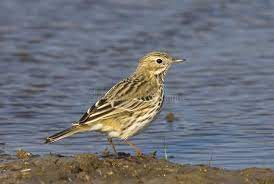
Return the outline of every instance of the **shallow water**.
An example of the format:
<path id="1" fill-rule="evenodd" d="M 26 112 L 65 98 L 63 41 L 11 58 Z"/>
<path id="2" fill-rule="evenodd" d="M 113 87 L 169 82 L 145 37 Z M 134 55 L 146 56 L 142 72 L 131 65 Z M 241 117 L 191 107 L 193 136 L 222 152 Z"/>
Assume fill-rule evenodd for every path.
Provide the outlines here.
<path id="1" fill-rule="evenodd" d="M 236 1 L 232 0 L 172 0 L 168 2 L 157 0 L 124 1 L 120 0 L 97 1 L 87 0 L 51 0 L 39 1 L 1 0 L 0 5 L 0 150 L 13 154 L 17 149 L 22 148 L 37 154 L 46 154 L 50 152 L 65 154 L 72 154 L 82 152 L 101 152 L 107 144 L 105 137 L 97 133 L 80 134 L 51 145 L 42 144 L 43 138 L 69 126 L 71 122 L 78 120 L 84 111 L 106 90 L 118 81 L 134 71 L 138 58 L 149 51 L 161 49 L 167 50 L 174 55 L 187 58 L 188 62 L 171 69 L 166 80 L 166 88 L 167 98 L 162 111 L 157 120 L 146 131 L 131 139 L 147 153 L 156 151 L 160 157 L 164 156 L 164 146 L 171 161 L 182 163 L 207 164 L 235 169 L 253 166 L 274 168 L 274 51 L 274 3 L 270 0 L 249 1 L 245 0 Z M 178 119 L 172 123 L 167 123 L 164 118 L 167 112 L 173 112 Z M 119 151 L 132 151 L 129 147 L 116 140 Z"/>

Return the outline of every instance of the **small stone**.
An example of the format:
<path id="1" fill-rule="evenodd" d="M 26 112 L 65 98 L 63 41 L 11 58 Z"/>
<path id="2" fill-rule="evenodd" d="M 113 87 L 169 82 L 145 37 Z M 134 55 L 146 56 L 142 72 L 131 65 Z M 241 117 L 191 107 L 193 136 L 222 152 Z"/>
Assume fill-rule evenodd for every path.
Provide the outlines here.
<path id="1" fill-rule="evenodd" d="M 16 154 L 17 158 L 21 159 L 26 160 L 33 156 L 33 154 L 24 150 L 20 150 L 22 149 L 18 150 L 17 149 Z"/>
<path id="2" fill-rule="evenodd" d="M 167 121 L 168 122 L 173 122 L 175 119 L 175 117 L 173 113 L 171 112 L 167 113 L 167 114 L 165 118 Z"/>

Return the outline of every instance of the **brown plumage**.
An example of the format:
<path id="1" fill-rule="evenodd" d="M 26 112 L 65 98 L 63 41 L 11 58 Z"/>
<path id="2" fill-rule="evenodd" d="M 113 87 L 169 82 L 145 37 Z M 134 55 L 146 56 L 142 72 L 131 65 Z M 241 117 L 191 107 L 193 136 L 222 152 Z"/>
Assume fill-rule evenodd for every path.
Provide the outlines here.
<path id="1" fill-rule="evenodd" d="M 74 123 L 72 127 L 51 136 L 46 139 L 46 143 L 52 143 L 56 141 L 80 132 L 91 131 L 98 131 L 107 134 L 110 142 L 113 146 L 115 153 L 116 151 L 112 142 L 111 138 L 119 138 L 125 140 L 138 151 L 139 151 L 133 144 L 127 141 L 128 138 L 137 134 L 151 122 L 160 110 L 164 99 L 164 79 L 167 71 L 171 65 L 171 64 L 179 62 L 184 60 L 177 60 L 163 52 L 151 52 L 140 59 L 139 64 L 135 72 L 129 77 L 113 86 L 101 99 L 90 108 L 87 111 L 78 122 Z"/>

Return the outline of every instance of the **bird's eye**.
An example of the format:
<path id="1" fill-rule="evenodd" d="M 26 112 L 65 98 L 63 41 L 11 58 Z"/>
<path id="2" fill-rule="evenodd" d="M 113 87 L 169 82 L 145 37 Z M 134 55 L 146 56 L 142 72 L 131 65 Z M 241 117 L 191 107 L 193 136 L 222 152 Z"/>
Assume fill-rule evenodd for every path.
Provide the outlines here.
<path id="1" fill-rule="evenodd" d="M 160 64 L 163 62 L 161 59 L 157 59 L 156 61 L 159 65 Z"/>

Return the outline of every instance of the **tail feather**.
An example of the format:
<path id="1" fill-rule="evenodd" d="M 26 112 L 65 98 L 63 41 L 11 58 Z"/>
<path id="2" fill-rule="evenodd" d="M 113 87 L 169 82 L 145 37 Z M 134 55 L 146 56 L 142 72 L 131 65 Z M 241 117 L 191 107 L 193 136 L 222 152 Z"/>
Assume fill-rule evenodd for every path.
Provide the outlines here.
<path id="1" fill-rule="evenodd" d="M 64 138 L 72 135 L 79 132 L 83 131 L 83 129 L 78 126 L 73 126 L 69 128 L 55 134 L 47 138 L 46 139 L 45 143 L 47 144 L 48 143 L 52 143 Z"/>

